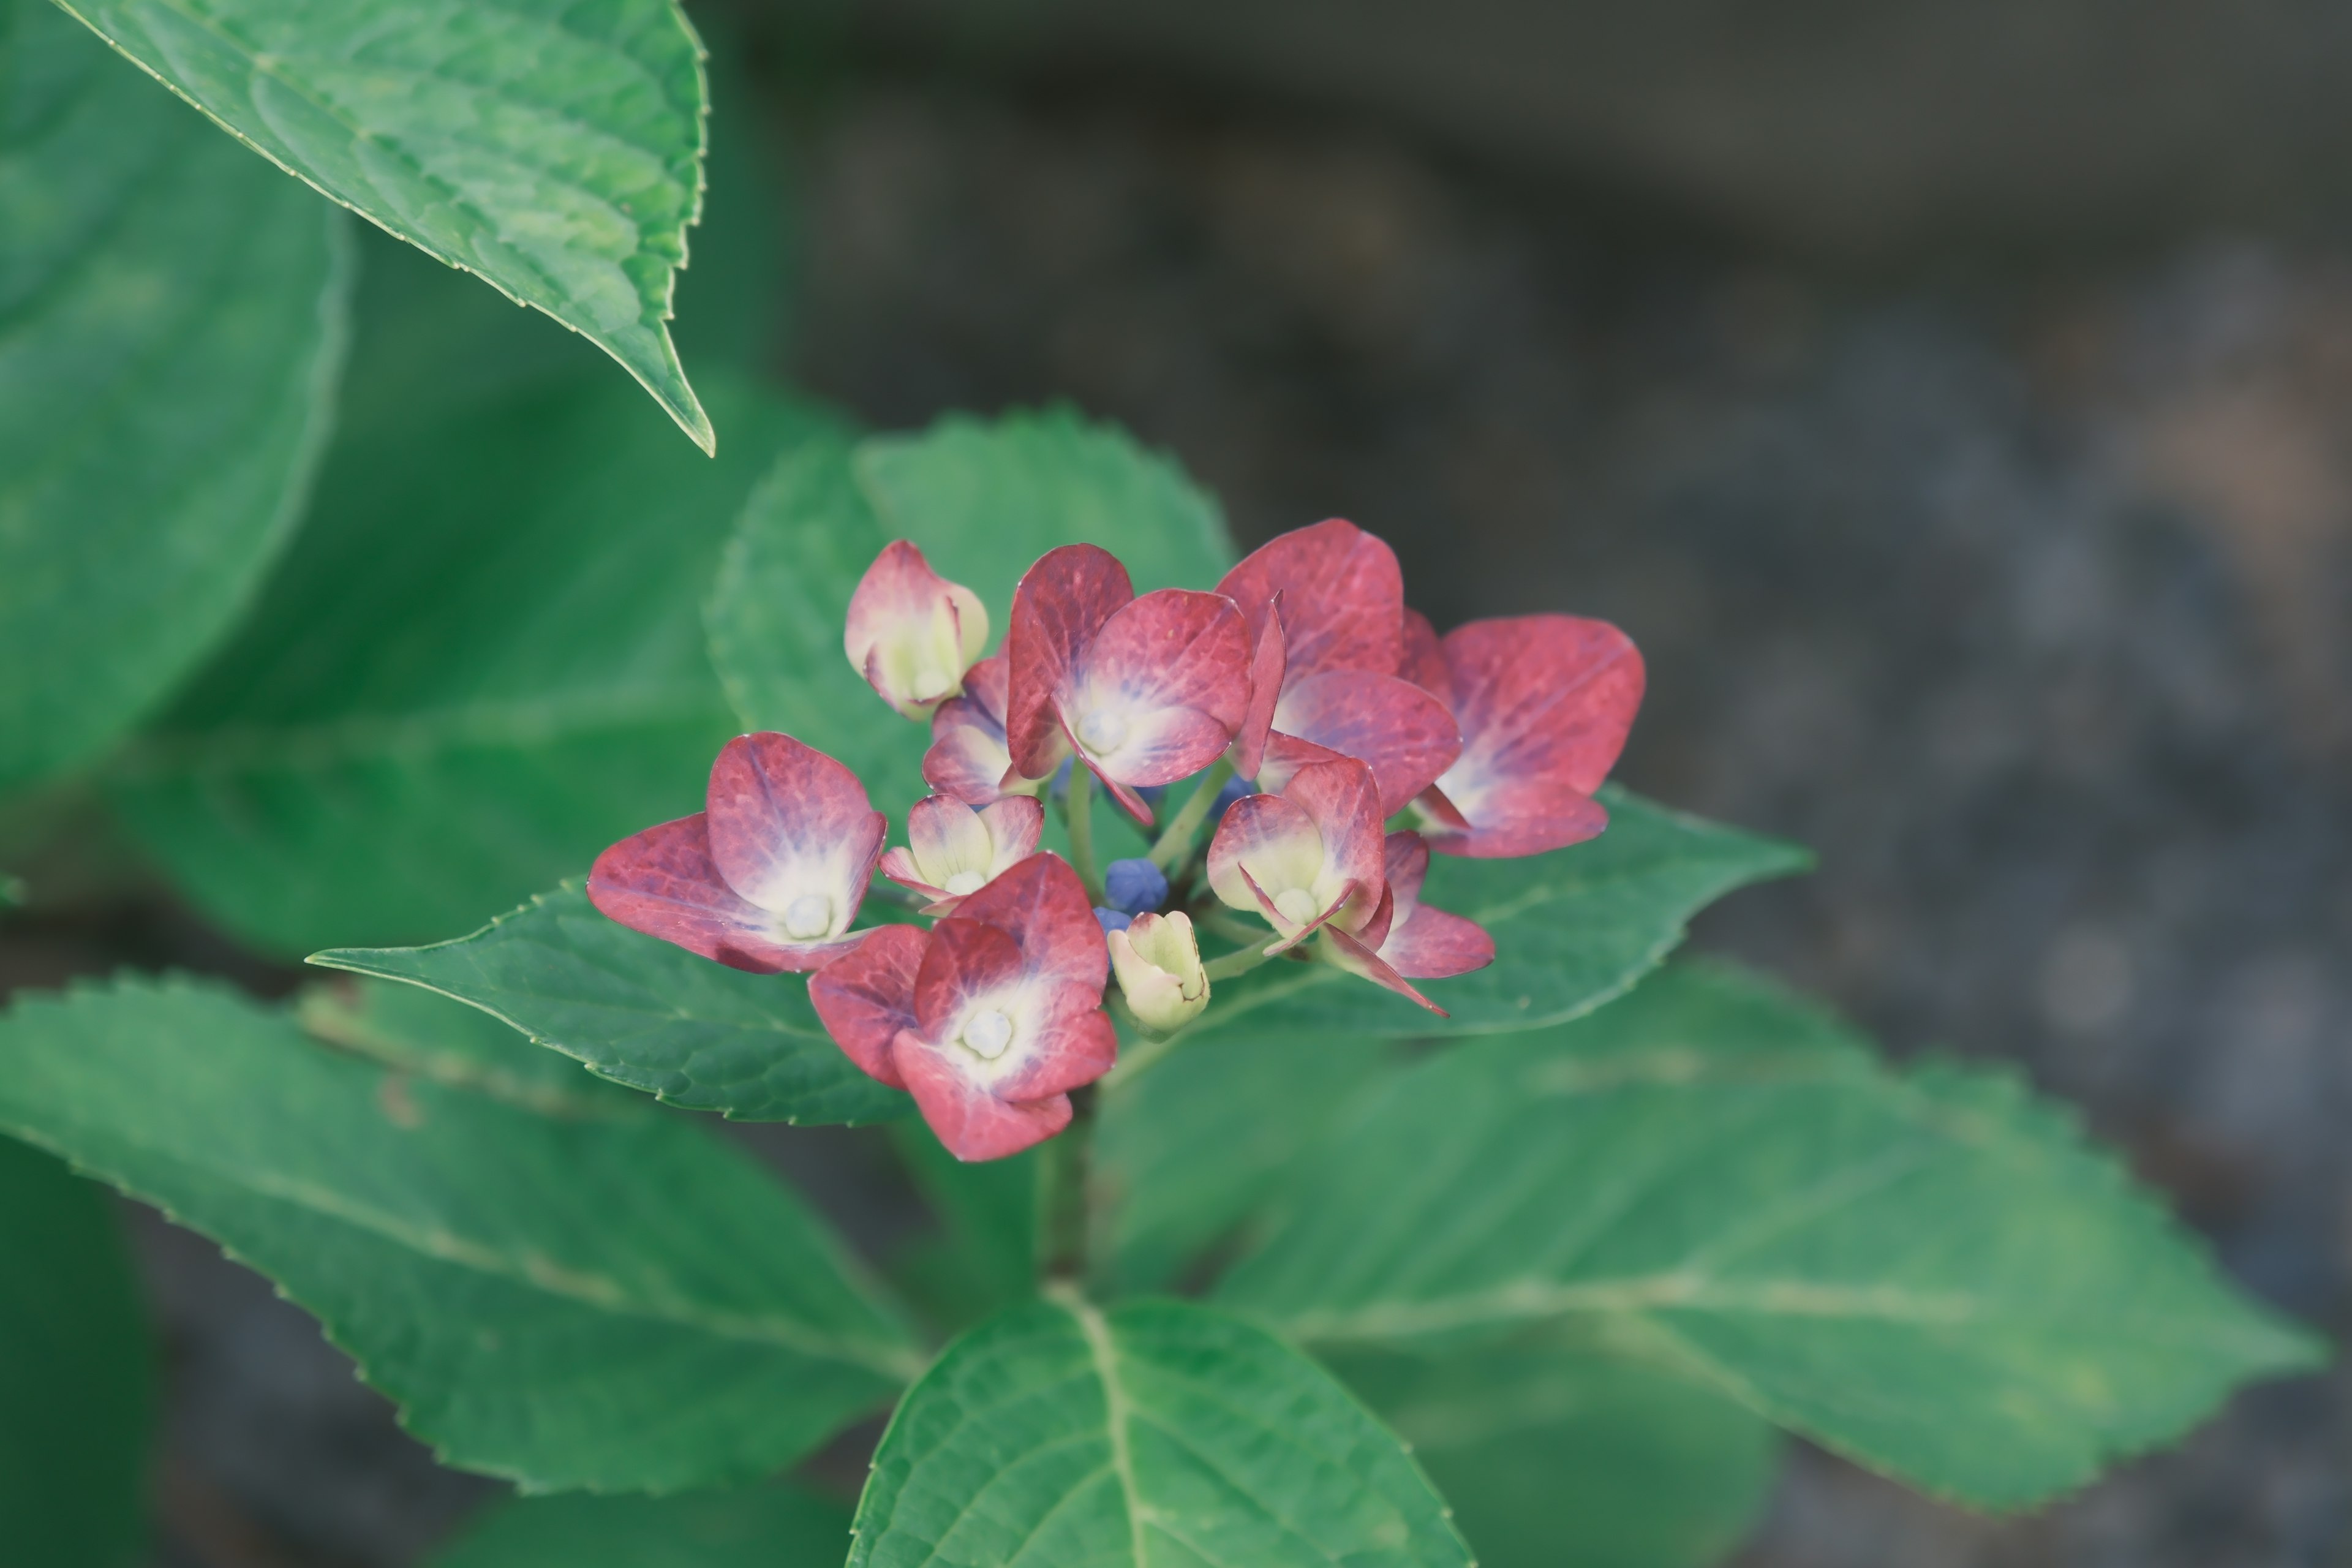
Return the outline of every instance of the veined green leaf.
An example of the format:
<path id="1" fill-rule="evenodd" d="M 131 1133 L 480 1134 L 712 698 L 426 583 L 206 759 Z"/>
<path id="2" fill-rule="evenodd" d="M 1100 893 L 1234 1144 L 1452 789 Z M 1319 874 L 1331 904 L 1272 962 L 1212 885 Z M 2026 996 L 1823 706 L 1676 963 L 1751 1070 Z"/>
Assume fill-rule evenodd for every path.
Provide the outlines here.
<path id="1" fill-rule="evenodd" d="M 463 930 L 584 868 L 605 845 L 646 826 L 698 809 L 711 757 L 736 727 L 704 652 L 698 606 L 740 499 L 777 449 L 823 426 L 820 416 L 721 378 L 709 391 L 740 434 L 717 463 L 676 446 L 634 398 L 605 384 L 528 388 L 510 400 L 451 416 L 433 430 L 340 444 L 322 479 L 313 517 L 237 637 L 118 764 L 109 794 L 139 837 L 208 913 L 257 946 L 297 953 L 331 943 L 426 942 Z"/>
<path id="2" fill-rule="evenodd" d="M 279 167 L 448 265 L 471 272 L 592 340 L 631 373 L 706 452 L 714 447 L 712 426 L 688 383 L 667 334 L 674 277 L 687 258 L 687 230 L 699 214 L 706 94 L 699 44 L 674 0 L 619 0 L 590 8 L 553 0 L 356 0 L 327 6 L 290 0 L 59 0 L 62 5 L 136 63 Z"/>
<path id="3" fill-rule="evenodd" d="M 74 1176 L 50 1156 L 0 1136 L 0 1533 L 11 1560 L 52 1568 L 128 1568 L 142 1542 L 154 1357 L 137 1281 L 111 1205 L 101 1189 Z"/>
<path id="4" fill-rule="evenodd" d="M 473 1005 L 609 1079 L 688 1109 L 719 1111 L 739 1120 L 866 1123 L 903 1114 L 911 1101 L 864 1075 L 831 1040 L 808 1000 L 804 976 L 738 972 L 621 926 L 595 910 L 576 883 L 532 900 L 467 938 L 415 949 L 337 949 L 314 955 L 313 963 L 408 983 Z"/>
<path id="5" fill-rule="evenodd" d="M 1045 1568 L 1193 1563 L 1284 1565 L 1469 1565 L 1469 1557 L 1438 1499 L 1399 1443 L 1321 1370 L 1259 1330 L 1208 1309 L 1176 1301 L 1144 1301 L 1103 1310 L 1066 1294 L 1009 1310 L 955 1342 L 903 1401 L 881 1443 L 857 1517 L 851 1568 L 908 1568 L 933 1563 L 1024 1563 Z"/>
<path id="6" fill-rule="evenodd" d="M 850 1510 L 800 1487 L 781 1485 L 724 1492 L 702 1492 L 659 1499 L 578 1495 L 518 1500 L 491 1506 L 429 1561 L 428 1568 L 797 1568 L 833 1564 L 847 1550 Z"/>
<path id="7" fill-rule="evenodd" d="M 2002 1073 L 1942 1065 L 1890 1075 L 1837 1025 L 1771 988 L 1721 970 L 1672 969 L 1599 1015 L 1563 1028 L 1462 1045 L 1402 1077 L 1304 1168 L 1287 1222 L 1225 1279 L 1220 1297 L 1311 1342 L 1443 1347 L 1558 1321 L 1579 1321 L 1617 1352 L 1700 1377 L 1772 1420 L 1938 1493 L 1992 1507 L 2028 1505 L 2089 1479 L 2105 1460 L 2175 1436 L 2242 1380 L 2313 1365 L 2312 1339 L 2240 1297 L 2111 1160 L 2084 1147 L 2073 1121 Z"/>
<path id="8" fill-rule="evenodd" d="M 752 1478 L 792 1461 L 845 1422 L 885 1401 L 919 1360 L 901 1323 L 816 1218 L 746 1156 L 678 1117 L 562 1121 L 318 1047 L 289 1017 L 205 984 L 130 982 L 20 1003 L 0 1021 L 0 1128 L 51 1149 L 219 1242 L 310 1310 L 448 1463 L 508 1477 L 531 1489 L 669 1489 Z"/>
<path id="9" fill-rule="evenodd" d="M 0 790 L 89 761 L 142 715 L 226 630 L 291 531 L 323 437 L 344 334 L 348 263 L 341 216 L 201 127 L 188 111 L 141 81 L 68 17 L 38 0 L 0 0 Z"/>
<path id="10" fill-rule="evenodd" d="M 1806 850 L 1661 807 L 1611 784 L 1601 791 L 1611 823 L 1598 838 L 1546 855 L 1517 860 L 1433 857 L 1422 900 L 1481 922 L 1496 941 L 1496 961 L 1486 969 L 1421 986 L 1451 1017 L 1442 1019 L 1381 988 L 1320 963 L 1272 963 L 1220 988 L 1202 1026 L 1266 1031 L 1309 1028 L 1391 1037 L 1465 1035 L 1521 1030 L 1578 1017 L 1624 992 L 1681 942 L 1688 917 L 1724 894 L 1751 883 L 1797 873 L 1811 864 Z"/>
<path id="11" fill-rule="evenodd" d="M 1722 1560 L 1751 1526 L 1769 1493 L 1779 1441 L 1770 1425 L 1728 1399 L 1685 1378 L 1553 1337 L 1437 1356 L 1360 1348 L 1328 1359 L 1334 1371 L 1405 1440 L 1448 1502 L 1482 1568 L 1705 1568 Z"/>

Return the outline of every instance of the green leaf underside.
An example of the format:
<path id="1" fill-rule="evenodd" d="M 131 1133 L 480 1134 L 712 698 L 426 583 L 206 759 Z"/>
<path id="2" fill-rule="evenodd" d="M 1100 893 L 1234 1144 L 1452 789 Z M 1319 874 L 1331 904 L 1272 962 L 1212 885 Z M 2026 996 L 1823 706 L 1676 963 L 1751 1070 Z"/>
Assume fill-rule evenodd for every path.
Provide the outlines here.
<path id="1" fill-rule="evenodd" d="M 626 391 L 607 382 L 529 389 L 490 409 L 468 409 L 422 435 L 340 443 L 325 471 L 312 518 L 239 635 L 115 769 L 109 794 L 139 837 L 207 913 L 257 947 L 297 953 L 326 945 L 433 941 L 461 931 L 584 868 L 603 847 L 645 826 L 698 809 L 711 757 L 736 726 L 704 653 L 698 606 L 740 499 L 777 449 L 823 426 L 822 418 L 722 377 L 707 388 L 739 432 L 727 456 L 710 463 L 675 443 Z"/>
<path id="2" fill-rule="evenodd" d="M 1572 1343 L 1520 1342 L 1436 1357 L 1360 1348 L 1328 1359 L 1335 1372 L 1402 1437 L 1448 1502 L 1482 1568 L 1700 1568 L 1719 1562 L 1751 1526 L 1771 1489 L 1779 1441 L 1769 1423 L 1695 1382 Z"/>
<path id="3" fill-rule="evenodd" d="M 10 1561 L 61 1568 L 121 1568 L 132 1561 L 143 1533 L 143 1494 L 152 1411 L 153 1353 L 137 1281 L 111 1205 L 101 1190 L 73 1176 L 53 1157 L 0 1137 L 0 1535 Z"/>
<path id="4" fill-rule="evenodd" d="M 698 42 L 672 0 L 614 0 L 591 8 L 562 0 L 352 0 L 328 6 L 295 0 L 76 0 L 66 7 L 138 64 L 282 169 L 449 265 L 467 270 L 586 336 L 623 365 L 707 452 L 713 427 L 686 379 L 666 329 L 676 270 L 686 262 L 686 230 L 698 216 L 706 99 Z"/>
<path id="5" fill-rule="evenodd" d="M 1215 500 L 1192 484 L 1171 458 L 1144 449 L 1116 426 L 1088 422 L 1062 406 L 986 421 L 953 415 L 924 433 L 808 447 L 782 459 L 746 506 L 706 612 L 713 660 L 745 724 L 793 733 L 858 772 L 878 806 L 897 813 L 926 791 L 919 768 L 929 732 L 887 709 L 849 664 L 842 644 L 845 612 L 858 580 L 887 542 L 913 540 L 940 574 L 974 589 L 989 608 L 991 650 L 1002 647 L 1014 585 L 1037 555 L 1064 543 L 1090 541 L 1112 551 L 1128 565 L 1139 593 L 1166 586 L 1212 588 L 1235 558 Z"/>
<path id="6" fill-rule="evenodd" d="M 418 949 L 337 949 L 314 955 L 313 963 L 408 983 L 473 1005 L 612 1079 L 688 1109 L 719 1111 L 737 1120 L 863 1123 L 904 1115 L 911 1102 L 861 1073 L 827 1035 L 808 999 L 805 976 L 741 973 L 623 927 L 595 910 L 576 883 L 533 900 L 469 937 Z"/>
<path id="7" fill-rule="evenodd" d="M 132 724 L 227 628 L 290 531 L 322 437 L 344 333 L 348 263 L 341 216 L 204 128 L 48 4 L 0 0 L 0 790 L 87 761 Z"/>
<path id="8" fill-rule="evenodd" d="M 909 1568 L 935 1563 L 1171 1568 L 1185 1563 L 1265 1568 L 1292 1564 L 1469 1564 L 1438 1498 L 1397 1441 L 1321 1370 L 1258 1329 L 1192 1303 L 1149 1300 L 1101 1310 L 1068 1295 L 1011 1309 L 955 1342 L 903 1401 L 880 1445 L 858 1513 L 851 1568 Z"/>
<path id="9" fill-rule="evenodd" d="M 1572 1019 L 1623 993 L 1682 942 L 1688 917 L 1732 889 L 1804 870 L 1811 861 L 1805 850 L 1666 809 L 1610 784 L 1601 791 L 1611 821 L 1600 837 L 1548 855 L 1511 860 L 1433 857 L 1422 901 L 1477 921 L 1494 935 L 1496 963 L 1466 975 L 1422 983 L 1423 992 L 1452 1016 L 1442 1019 L 1372 984 L 1318 963 L 1272 963 L 1220 988 L 1203 1026 L 1268 1033 L 1282 1028 L 1348 1031 L 1394 1037 L 1517 1031 Z"/>
<path id="10" fill-rule="evenodd" d="M 2105 1459 L 2168 1439 L 2210 1411 L 2239 1380 L 2309 1366 L 2317 1352 L 2310 1339 L 2237 1296 L 2110 1159 L 2084 1148 L 2070 1119 L 2000 1073 L 1939 1065 L 1899 1076 L 1875 1068 L 1862 1045 L 1830 1020 L 1759 983 L 1722 970 L 1672 969 L 1604 1012 L 1568 1027 L 1462 1046 L 1395 1081 L 1359 1121 L 1306 1165 L 1286 1224 L 1225 1280 L 1219 1298 L 1316 1343 L 1444 1346 L 1551 1321 L 1578 1321 L 1618 1352 L 1703 1378 L 1772 1420 L 1934 1492 L 1991 1507 L 2028 1505 L 2087 1479 Z"/>
<path id="11" fill-rule="evenodd" d="M 519 1500 L 491 1506 L 465 1527 L 458 1538 L 429 1559 L 427 1568 L 799 1568 L 836 1563 L 847 1547 L 850 1510 L 797 1486 L 782 1485 L 730 1491 L 693 1493 L 669 1498 L 568 1496 Z"/>
<path id="12" fill-rule="evenodd" d="M 545 1048 L 499 1017 L 422 987 L 383 980 L 340 978 L 307 988 L 294 1002 L 295 1017 L 310 1037 L 404 1072 L 477 1092 L 541 1115 L 563 1119 L 598 1120 L 645 1113 L 651 1108 L 641 1095 L 595 1077 L 578 1061 L 558 1051 Z"/>
<path id="13" fill-rule="evenodd" d="M 311 1311 L 446 1462 L 509 1478 L 528 1488 L 666 1490 L 751 1478 L 791 1462 L 844 1423 L 883 1402 L 918 1362 L 904 1331 L 839 1247 L 793 1194 L 737 1151 L 680 1119 L 562 1121 L 319 1047 L 284 1016 L 194 982 L 130 983 L 21 1003 L 0 1022 L 0 1126 L 52 1150 L 219 1242 Z"/>

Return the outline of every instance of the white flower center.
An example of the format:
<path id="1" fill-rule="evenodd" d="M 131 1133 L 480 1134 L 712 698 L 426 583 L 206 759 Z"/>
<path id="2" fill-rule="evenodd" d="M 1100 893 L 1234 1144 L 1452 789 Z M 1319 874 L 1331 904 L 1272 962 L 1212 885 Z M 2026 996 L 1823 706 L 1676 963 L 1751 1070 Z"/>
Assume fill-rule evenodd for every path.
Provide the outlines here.
<path id="1" fill-rule="evenodd" d="M 971 870 L 961 870 L 948 877 L 943 885 L 945 891 L 953 896 L 966 896 L 977 890 L 985 883 L 985 878 L 982 873 Z"/>
<path id="2" fill-rule="evenodd" d="M 824 894 L 809 893 L 794 898 L 783 910 L 782 922 L 786 934 L 796 941 L 810 941 L 828 934 L 832 922 L 832 900 Z"/>
<path id="3" fill-rule="evenodd" d="M 1078 728 L 1078 737 L 1089 751 L 1100 753 L 1116 750 L 1127 738 L 1129 727 L 1125 718 L 1118 712 L 1102 708 L 1088 711 L 1082 719 Z"/>
<path id="4" fill-rule="evenodd" d="M 1304 888 L 1294 887 L 1285 889 L 1274 896 L 1275 908 L 1295 925 L 1304 926 L 1313 921 L 1320 910 L 1311 891 Z"/>
<path id="5" fill-rule="evenodd" d="M 971 1016 L 961 1030 L 961 1044 L 983 1058 L 992 1060 L 1001 1056 L 1010 1044 L 1013 1033 L 1013 1023 L 1003 1012 L 993 1009 L 985 1009 Z"/>

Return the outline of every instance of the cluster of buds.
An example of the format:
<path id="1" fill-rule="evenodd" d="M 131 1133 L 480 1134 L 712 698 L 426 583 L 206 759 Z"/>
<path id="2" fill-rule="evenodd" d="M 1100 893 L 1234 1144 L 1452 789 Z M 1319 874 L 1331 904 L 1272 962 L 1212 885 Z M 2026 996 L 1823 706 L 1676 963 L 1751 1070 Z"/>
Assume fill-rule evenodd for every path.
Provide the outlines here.
<path id="1" fill-rule="evenodd" d="M 887 824 L 850 770 L 789 736 L 762 732 L 730 741 L 713 767 L 704 812 L 633 835 L 597 858 L 588 892 L 612 919 L 740 970 L 813 972 L 808 994 L 833 1038 L 863 1071 L 909 1094 L 947 1148 L 967 1161 L 1013 1154 L 1067 1125 L 1071 1092 L 1111 1069 L 1119 1047 L 1105 994 L 1112 975 L 1132 1026 L 1161 1037 L 1190 1026 L 1209 1008 L 1213 982 L 1269 961 L 1323 963 L 1442 1012 L 1417 986 L 1490 963 L 1493 940 L 1475 921 L 1420 902 L 1431 855 L 1533 856 L 1593 837 L 1607 820 L 1593 795 L 1619 754 L 1643 693 L 1643 664 L 1630 641 L 1608 624 L 1552 614 L 1473 622 L 1442 637 L 1404 600 L 1396 557 L 1379 539 L 1337 519 L 1276 538 L 1234 568 L 1212 593 L 1168 588 L 1139 595 L 1117 558 L 1086 543 L 1049 551 L 1019 581 L 1003 650 L 985 658 L 989 616 L 971 590 L 940 578 L 913 543 L 891 543 L 866 574 L 849 605 L 844 645 L 852 663 L 890 707 L 931 727 L 922 773 L 934 792 L 908 811 L 906 846 L 883 852 Z M 1096 782 L 1156 841 L 1149 857 L 1112 862 L 1097 884 L 1084 816 Z M 877 869 L 931 925 L 852 926 Z M 1049 797 L 1072 810 L 1075 864 L 1040 847 Z M 1199 773 L 1194 798 L 1161 820 L 1168 787 Z M 1232 948 L 1204 962 L 1201 931 Z"/>

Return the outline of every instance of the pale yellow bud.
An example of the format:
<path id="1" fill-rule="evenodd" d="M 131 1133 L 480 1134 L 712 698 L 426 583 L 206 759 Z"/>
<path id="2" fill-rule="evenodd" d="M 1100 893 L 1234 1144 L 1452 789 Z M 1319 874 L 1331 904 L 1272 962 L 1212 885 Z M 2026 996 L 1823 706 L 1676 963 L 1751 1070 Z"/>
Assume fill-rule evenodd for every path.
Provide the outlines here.
<path id="1" fill-rule="evenodd" d="M 1107 942 L 1117 977 L 1130 1010 L 1145 1026 L 1160 1033 L 1171 1033 L 1197 1017 L 1209 1002 L 1210 988 L 1190 918 L 1181 911 L 1164 915 L 1149 913 L 1137 916 L 1126 930 L 1108 932 Z"/>

